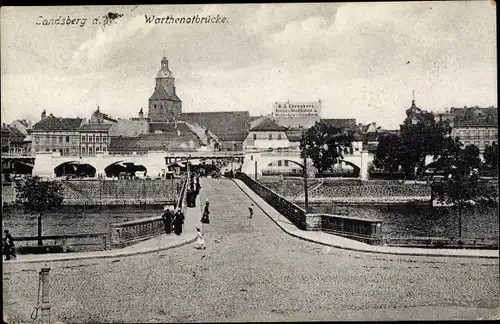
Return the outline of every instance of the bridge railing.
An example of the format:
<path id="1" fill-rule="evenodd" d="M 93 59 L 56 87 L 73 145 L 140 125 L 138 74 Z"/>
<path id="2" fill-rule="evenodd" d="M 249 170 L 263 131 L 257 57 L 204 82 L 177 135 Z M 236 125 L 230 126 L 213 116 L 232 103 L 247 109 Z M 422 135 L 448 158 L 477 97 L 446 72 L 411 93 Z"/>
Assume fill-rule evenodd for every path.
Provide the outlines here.
<path id="1" fill-rule="evenodd" d="M 161 216 L 157 216 L 148 218 L 120 223 L 112 224 L 110 227 L 111 248 L 120 248 L 131 245 L 150 238 L 160 235 L 164 232 L 164 224 Z M 188 186 L 189 176 L 186 176 L 177 200 L 176 207 L 180 208 L 185 215 L 186 204 L 187 184 Z"/>
<path id="2" fill-rule="evenodd" d="M 382 220 L 368 219 L 329 214 L 306 214 L 307 220 L 308 230 L 321 231 L 352 239 L 373 245 L 379 245 L 383 243 L 382 228 Z"/>
<path id="3" fill-rule="evenodd" d="M 43 243 L 42 247 L 38 245 L 38 236 L 30 236 L 14 237 L 15 249 L 18 254 L 25 254 L 55 252 L 84 252 L 106 250 L 110 248 L 109 233 L 104 232 L 100 233 L 77 234 L 63 235 L 42 236 L 41 238 Z"/>
<path id="4" fill-rule="evenodd" d="M 242 181 L 269 204 L 289 220 L 300 229 L 311 231 L 322 231 L 364 242 L 370 244 L 378 245 L 382 243 L 382 235 L 381 231 L 382 225 L 382 221 L 374 219 L 365 219 L 338 215 L 306 213 L 306 211 L 297 205 L 287 200 L 275 192 L 243 173 L 237 173 L 236 178 Z"/>
<path id="5" fill-rule="evenodd" d="M 275 192 L 268 188 L 251 178 L 247 175 L 243 173 L 238 172 L 235 177 L 240 180 L 244 182 L 245 184 L 262 198 L 270 205 L 283 215 L 296 226 L 301 229 L 306 230 L 306 213 L 304 209 L 293 203 L 287 200 Z"/>
<path id="6" fill-rule="evenodd" d="M 411 247 L 434 248 L 462 248 L 485 249 L 498 249 L 499 245 L 498 238 L 461 238 L 463 239 L 447 237 L 386 237 L 383 241 L 387 246 L 404 247 Z"/>

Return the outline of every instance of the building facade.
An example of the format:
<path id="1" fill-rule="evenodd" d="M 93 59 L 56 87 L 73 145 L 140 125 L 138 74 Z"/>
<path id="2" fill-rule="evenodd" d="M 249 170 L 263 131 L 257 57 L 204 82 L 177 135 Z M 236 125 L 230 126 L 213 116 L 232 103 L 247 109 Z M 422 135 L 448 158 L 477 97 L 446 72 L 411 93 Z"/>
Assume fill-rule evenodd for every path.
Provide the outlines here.
<path id="1" fill-rule="evenodd" d="M 246 138 L 243 145 L 246 151 L 267 149 L 284 148 L 289 148 L 290 144 L 286 132 L 286 128 L 278 125 L 274 120 L 270 119 L 264 119 L 261 123 L 250 129 Z"/>
<path id="2" fill-rule="evenodd" d="M 498 108 L 493 107 L 483 108 L 475 106 L 477 107 L 452 108 L 443 113 L 435 113 L 436 119 L 449 121 L 449 122 L 452 127 L 452 136 L 457 138 L 466 146 L 472 144 L 479 148 L 480 152 L 483 152 L 485 147 L 492 144 L 494 142 L 498 143 Z"/>
<path id="3" fill-rule="evenodd" d="M 177 120 L 182 111 L 182 102 L 176 94 L 175 84 L 175 80 L 171 71 L 169 70 L 167 57 L 163 57 L 161 61 L 161 67 L 156 77 L 156 84 L 155 89 L 152 95 L 149 99 L 149 119 L 153 122 L 167 122 Z"/>
<path id="4" fill-rule="evenodd" d="M 84 156 L 87 155 L 94 155 L 107 152 L 109 147 L 110 141 L 109 130 L 113 124 L 89 123 L 81 126 L 79 130 L 80 132 L 80 155 Z"/>
<path id="5" fill-rule="evenodd" d="M 33 126 L 33 128 L 29 131 L 32 141 L 31 149 L 33 154 L 40 152 L 59 152 L 61 155 L 76 156 L 80 155 L 80 127 L 85 123 L 85 119 L 79 118 L 64 118 L 56 117 L 51 114 L 47 117 L 45 111 L 43 111 L 41 120 Z"/>

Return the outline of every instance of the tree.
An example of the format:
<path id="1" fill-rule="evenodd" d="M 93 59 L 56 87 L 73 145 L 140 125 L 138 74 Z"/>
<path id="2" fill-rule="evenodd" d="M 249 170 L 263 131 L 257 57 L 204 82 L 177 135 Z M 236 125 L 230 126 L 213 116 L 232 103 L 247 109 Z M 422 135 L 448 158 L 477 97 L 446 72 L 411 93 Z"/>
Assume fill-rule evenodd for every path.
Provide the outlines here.
<path id="1" fill-rule="evenodd" d="M 343 152 L 352 148 L 353 135 L 338 128 L 327 124 L 323 122 L 316 122 L 316 124 L 305 132 L 302 136 L 300 144 L 301 154 L 302 158 L 307 157 L 311 158 L 314 166 L 320 173 L 331 170 L 333 165 L 339 163 L 343 158 Z"/>
<path id="2" fill-rule="evenodd" d="M 16 183 L 16 204 L 24 207 L 24 213 L 38 213 L 38 245 L 42 245 L 42 216 L 47 211 L 61 206 L 63 201 L 63 189 L 61 184 L 53 181 L 44 180 L 39 177 L 35 176 Z"/>
<path id="3" fill-rule="evenodd" d="M 399 153 L 401 145 L 401 137 L 397 134 L 387 134 L 381 136 L 378 141 L 378 144 L 376 152 L 373 163 L 376 168 L 392 173 L 399 171 L 400 161 L 400 155 Z"/>
<path id="4" fill-rule="evenodd" d="M 483 156 L 485 161 L 484 163 L 486 167 L 496 175 L 498 174 L 498 146 L 496 142 L 494 142 L 490 145 L 487 145 L 484 150 Z"/>
<path id="5" fill-rule="evenodd" d="M 451 127 L 447 121 L 436 121 L 433 114 L 425 111 L 420 111 L 419 113 L 413 114 L 409 114 L 401 127 L 401 144 L 399 157 L 402 169 L 406 176 L 410 176 L 414 174 L 416 169 L 418 173 L 422 171 L 425 164 L 425 159 L 427 155 L 431 155 L 436 158 L 441 155 L 446 140 L 451 132 Z"/>
<path id="6" fill-rule="evenodd" d="M 443 154 L 440 159 L 441 165 L 445 172 L 444 178 L 439 181 L 435 181 L 432 185 L 432 193 L 439 202 L 451 204 L 457 209 L 459 218 L 458 230 L 460 239 L 462 236 L 462 215 L 465 208 L 480 204 L 488 200 L 484 190 L 480 182 L 479 174 L 477 170 L 479 150 L 474 146 L 469 145 L 464 149 L 458 139 L 452 140 L 448 139 L 443 150 Z"/>

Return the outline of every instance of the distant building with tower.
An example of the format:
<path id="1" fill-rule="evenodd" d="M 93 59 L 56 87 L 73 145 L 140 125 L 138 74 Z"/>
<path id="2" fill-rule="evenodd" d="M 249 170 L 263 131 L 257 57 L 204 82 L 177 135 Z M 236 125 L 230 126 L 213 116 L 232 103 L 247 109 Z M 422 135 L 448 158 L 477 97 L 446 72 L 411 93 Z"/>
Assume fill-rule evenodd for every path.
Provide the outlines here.
<path id="1" fill-rule="evenodd" d="M 171 122 L 178 119 L 179 116 L 182 112 L 182 100 L 176 95 L 175 82 L 173 75 L 168 66 L 168 59 L 164 56 L 161 61 L 161 67 L 156 76 L 156 85 L 153 93 L 149 99 L 149 120 L 152 122 Z"/>

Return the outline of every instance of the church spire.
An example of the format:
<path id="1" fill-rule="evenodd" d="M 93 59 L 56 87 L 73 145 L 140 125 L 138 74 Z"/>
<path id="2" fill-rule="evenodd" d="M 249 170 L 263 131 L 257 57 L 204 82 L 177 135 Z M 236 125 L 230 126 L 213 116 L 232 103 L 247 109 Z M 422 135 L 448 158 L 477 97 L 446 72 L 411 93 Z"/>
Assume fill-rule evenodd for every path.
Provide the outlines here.
<path id="1" fill-rule="evenodd" d="M 412 103 L 412 107 L 415 106 L 415 92 L 416 91 L 412 90 L 412 98 L 413 96 Z"/>

